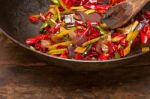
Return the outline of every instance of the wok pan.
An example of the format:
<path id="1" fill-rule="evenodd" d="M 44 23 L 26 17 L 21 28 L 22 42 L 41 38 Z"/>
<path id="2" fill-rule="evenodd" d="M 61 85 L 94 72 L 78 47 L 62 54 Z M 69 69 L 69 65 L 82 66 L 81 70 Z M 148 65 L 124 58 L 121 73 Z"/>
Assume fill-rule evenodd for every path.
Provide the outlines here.
<path id="1" fill-rule="evenodd" d="M 73 70 L 92 71 L 98 70 L 115 67 L 120 66 L 130 61 L 130 62 L 138 56 L 142 55 L 142 53 L 138 50 L 137 49 L 132 51 L 132 53 L 128 56 L 124 58 L 110 60 L 104 61 L 85 61 L 66 59 L 62 59 L 57 57 L 51 56 L 46 55 L 39 52 L 33 51 L 28 48 L 25 43 L 25 39 L 29 37 L 32 37 L 38 35 L 39 31 L 39 27 L 40 26 L 31 24 L 28 20 L 28 16 L 30 15 L 37 14 L 40 12 L 46 11 L 48 8 L 48 7 L 50 4 L 49 0 L 0 0 L 0 27 L 5 35 L 19 45 L 33 52 L 36 56 L 42 60 L 47 62 L 50 64 L 56 65 L 57 66 L 69 68 Z M 144 8 L 146 9 L 150 9 L 150 4 L 149 4 Z"/>

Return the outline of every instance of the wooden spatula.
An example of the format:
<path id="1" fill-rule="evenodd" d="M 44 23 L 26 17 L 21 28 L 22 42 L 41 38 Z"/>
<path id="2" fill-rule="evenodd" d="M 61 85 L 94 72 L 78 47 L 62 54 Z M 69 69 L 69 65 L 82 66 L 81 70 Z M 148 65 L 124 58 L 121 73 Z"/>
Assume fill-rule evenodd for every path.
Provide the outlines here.
<path id="1" fill-rule="evenodd" d="M 123 2 L 116 5 L 110 9 L 108 11 L 104 16 L 104 19 L 103 17 L 102 22 L 106 23 L 108 27 L 111 27 L 109 28 L 114 29 L 120 27 L 124 25 L 133 17 L 147 4 L 150 0 L 127 0 Z"/>

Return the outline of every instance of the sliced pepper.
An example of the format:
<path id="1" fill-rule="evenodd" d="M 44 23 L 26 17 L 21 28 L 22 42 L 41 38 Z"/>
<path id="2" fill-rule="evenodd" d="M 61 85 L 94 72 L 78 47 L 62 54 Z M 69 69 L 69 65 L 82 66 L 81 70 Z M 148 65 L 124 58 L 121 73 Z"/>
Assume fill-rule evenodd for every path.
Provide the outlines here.
<path id="1" fill-rule="evenodd" d="M 134 41 L 137 36 L 138 36 L 139 32 L 138 30 L 133 31 L 135 32 L 130 32 L 127 36 L 126 40 L 129 42 L 132 41 Z"/>
<path id="2" fill-rule="evenodd" d="M 82 47 L 85 47 L 98 41 L 101 37 L 96 37 L 98 38 L 95 38 L 86 42 L 82 44 Z"/>
<path id="3" fill-rule="evenodd" d="M 72 28 L 68 30 L 65 29 L 59 33 L 54 36 L 54 37 L 59 38 L 61 38 L 68 34 L 73 32 L 73 30 L 74 32 L 76 28 Z"/>
<path id="4" fill-rule="evenodd" d="M 61 21 L 61 16 L 58 6 L 55 7 L 57 14 L 57 16 L 60 23 Z"/>
<path id="5" fill-rule="evenodd" d="M 57 0 L 49 0 L 52 2 L 57 5 L 59 5 L 59 1 Z"/>
<path id="6" fill-rule="evenodd" d="M 119 28 L 118 31 L 123 32 L 121 33 L 127 34 L 134 31 L 137 26 L 138 26 L 139 22 L 137 21 L 134 22 L 134 23 L 124 28 Z"/>
<path id="7" fill-rule="evenodd" d="M 114 42 L 118 42 L 122 40 L 124 37 L 125 39 L 125 35 L 121 34 L 120 34 L 117 36 L 113 37 L 111 41 Z"/>
<path id="8" fill-rule="evenodd" d="M 69 41 L 64 42 L 60 43 L 50 46 L 49 46 L 48 50 L 49 49 L 50 50 L 54 50 L 55 49 L 59 46 L 68 46 L 73 42 Z"/>
<path id="9" fill-rule="evenodd" d="M 90 14 L 96 12 L 96 11 L 92 9 L 90 10 L 86 10 L 85 12 L 86 14 Z"/>
<path id="10" fill-rule="evenodd" d="M 104 30 L 105 29 L 100 26 L 97 26 L 98 30 L 99 29 L 101 34 L 105 34 L 108 33 Z"/>
<path id="11" fill-rule="evenodd" d="M 87 48 L 85 47 L 77 47 L 75 50 L 76 53 L 82 53 L 80 54 L 84 53 Z"/>
<path id="12" fill-rule="evenodd" d="M 53 55 L 57 55 L 65 53 L 67 50 L 68 49 L 55 49 L 57 50 L 52 50 L 48 52 L 48 54 Z"/>
<path id="13" fill-rule="evenodd" d="M 71 7 L 71 10 L 87 10 L 82 6 L 75 7 L 77 6 L 73 7 L 75 6 Z"/>
<path id="14" fill-rule="evenodd" d="M 117 52 L 115 52 L 115 54 L 114 58 L 117 59 L 121 57 L 119 53 Z"/>
<path id="15" fill-rule="evenodd" d="M 49 25 L 46 21 L 45 23 L 43 23 L 40 27 L 41 30 L 45 28 Z"/>
<path id="16" fill-rule="evenodd" d="M 131 49 L 132 42 L 130 42 L 128 46 L 124 49 L 124 56 L 126 56 L 130 53 Z"/>
<path id="17" fill-rule="evenodd" d="M 142 53 L 145 53 L 150 51 L 150 47 L 143 47 L 142 49 Z"/>

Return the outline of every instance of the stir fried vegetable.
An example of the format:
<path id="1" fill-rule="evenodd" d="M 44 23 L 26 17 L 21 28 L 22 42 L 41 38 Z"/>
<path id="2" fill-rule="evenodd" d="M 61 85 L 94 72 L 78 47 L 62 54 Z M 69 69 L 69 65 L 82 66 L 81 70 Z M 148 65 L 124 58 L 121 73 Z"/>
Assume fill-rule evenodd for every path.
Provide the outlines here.
<path id="1" fill-rule="evenodd" d="M 150 11 L 145 11 L 138 15 L 129 22 L 126 26 L 116 29 L 112 30 L 105 24 L 101 22 L 101 19 L 106 12 L 110 8 L 114 5 L 118 3 L 125 1 L 123 0 L 69 0 L 50 0 L 52 4 L 49 8 L 47 12 L 29 16 L 30 22 L 34 24 L 41 24 L 39 28 L 41 34 L 35 37 L 27 38 L 26 43 L 32 50 L 36 50 L 45 53 L 45 54 L 57 56 L 63 58 L 67 58 L 81 60 L 100 60 L 117 59 L 129 55 L 132 51 L 132 49 L 136 43 L 134 42 L 141 42 L 141 45 L 145 45 L 147 47 L 142 47 L 140 51 L 144 53 L 150 51 L 150 48 L 146 45 L 150 39 Z"/>

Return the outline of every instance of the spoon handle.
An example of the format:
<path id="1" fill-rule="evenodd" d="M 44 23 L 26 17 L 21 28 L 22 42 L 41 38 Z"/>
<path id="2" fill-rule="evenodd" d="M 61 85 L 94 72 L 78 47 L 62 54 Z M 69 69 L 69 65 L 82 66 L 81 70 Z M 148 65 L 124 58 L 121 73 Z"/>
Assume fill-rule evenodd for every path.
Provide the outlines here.
<path id="1" fill-rule="evenodd" d="M 133 9 L 132 12 L 133 16 L 137 14 L 150 0 L 127 0 L 126 2 L 130 4 L 131 5 Z"/>

